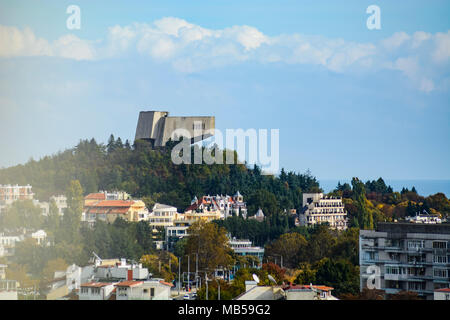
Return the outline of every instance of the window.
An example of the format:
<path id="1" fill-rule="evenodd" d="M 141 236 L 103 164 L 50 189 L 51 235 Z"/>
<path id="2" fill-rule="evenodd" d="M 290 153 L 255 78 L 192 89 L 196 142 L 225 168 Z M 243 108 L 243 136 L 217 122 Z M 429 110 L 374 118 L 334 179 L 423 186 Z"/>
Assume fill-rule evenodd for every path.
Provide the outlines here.
<path id="1" fill-rule="evenodd" d="M 411 240 L 409 241 L 408 242 L 408 249 L 417 249 L 424 248 L 425 241 L 421 240 Z"/>
<path id="2" fill-rule="evenodd" d="M 88 294 L 88 288 L 84 287 L 81 288 L 81 293 L 84 294 Z"/>
<path id="3" fill-rule="evenodd" d="M 425 290 L 425 282 L 408 282 L 408 289 L 413 290 Z"/>
<path id="4" fill-rule="evenodd" d="M 118 295 L 121 296 L 127 296 L 127 288 L 125 287 L 119 287 L 118 290 Z"/>
<path id="5" fill-rule="evenodd" d="M 448 274 L 448 270 L 446 269 L 434 269 L 433 272 L 434 277 L 441 278 L 447 278 Z"/>
<path id="6" fill-rule="evenodd" d="M 446 249 L 447 247 L 447 242 L 445 241 L 434 241 L 433 244 L 433 249 Z"/>
<path id="7" fill-rule="evenodd" d="M 100 295 L 100 288 L 92 288 L 91 290 L 91 294 L 96 295 Z"/>
<path id="8" fill-rule="evenodd" d="M 433 262 L 436 263 L 447 263 L 447 256 L 435 255 L 433 257 Z"/>

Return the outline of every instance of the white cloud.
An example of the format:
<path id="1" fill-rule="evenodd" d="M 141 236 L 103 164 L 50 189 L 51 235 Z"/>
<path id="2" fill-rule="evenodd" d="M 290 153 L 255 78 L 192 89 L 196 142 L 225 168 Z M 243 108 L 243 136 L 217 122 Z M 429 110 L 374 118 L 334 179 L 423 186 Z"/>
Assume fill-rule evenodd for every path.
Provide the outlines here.
<path id="1" fill-rule="evenodd" d="M 135 23 L 124 26 L 117 25 L 109 28 L 107 38 L 96 42 L 84 40 L 72 35 L 65 35 L 51 43 L 44 39 L 36 37 L 32 31 L 27 28 L 20 30 L 14 27 L 0 26 L 0 57 L 27 56 L 55 56 L 79 60 L 91 60 L 120 57 L 126 54 L 137 54 L 164 63 L 169 63 L 176 71 L 190 73 L 210 68 L 217 68 L 249 61 L 264 63 L 309 64 L 321 66 L 334 72 L 391 70 L 401 72 L 415 83 L 420 91 L 429 92 L 439 87 L 439 83 L 448 77 L 448 65 L 450 61 L 450 32 L 433 34 L 419 31 L 411 35 L 404 32 L 398 32 L 376 43 L 352 42 L 341 39 L 332 39 L 321 36 L 312 36 L 297 34 L 284 34 L 273 36 L 266 35 L 256 28 L 247 25 L 230 27 L 222 29 L 208 29 L 174 17 L 166 17 L 150 23 Z"/>
<path id="2" fill-rule="evenodd" d="M 399 47 L 407 41 L 411 39 L 409 35 L 404 32 L 397 32 L 392 35 L 392 36 L 385 39 L 381 41 L 381 43 L 385 48 L 390 49 L 395 49 Z"/>
<path id="3" fill-rule="evenodd" d="M 433 57 L 435 61 L 440 63 L 443 62 L 448 62 L 448 61 L 450 57 L 450 31 L 446 32 L 448 33 L 437 33 L 434 38 L 435 44 L 435 50 L 433 53 Z"/>
<path id="4" fill-rule="evenodd" d="M 44 39 L 36 37 L 31 29 L 27 28 L 20 30 L 16 27 L 2 26 L 0 24 L 0 57 L 31 56 L 55 56 L 79 60 L 88 60 L 93 59 L 95 55 L 93 46 L 88 41 L 82 40 L 75 36 L 70 34 L 61 37 L 52 43 L 50 43 Z"/>

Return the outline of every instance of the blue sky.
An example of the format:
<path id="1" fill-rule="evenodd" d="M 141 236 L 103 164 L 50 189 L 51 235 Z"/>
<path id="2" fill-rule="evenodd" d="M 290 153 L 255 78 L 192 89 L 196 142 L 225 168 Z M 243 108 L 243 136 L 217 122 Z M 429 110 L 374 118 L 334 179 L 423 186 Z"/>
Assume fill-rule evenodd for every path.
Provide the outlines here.
<path id="1" fill-rule="evenodd" d="M 9 166 L 56 152 L 76 144 L 79 139 L 93 137 L 104 143 L 111 133 L 126 139 L 133 139 L 139 110 L 168 110 L 173 115 L 215 115 L 218 129 L 280 128 L 280 165 L 300 173 L 310 169 L 319 179 L 347 179 L 356 176 L 369 180 L 381 176 L 387 179 L 450 179 L 449 119 L 450 63 L 450 4 L 446 1 L 148 1 L 66 1 L 16 1 L 0 1 L 0 135 L 0 166 Z M 365 9 L 373 3 L 381 8 L 381 30 L 367 30 Z M 68 30 L 66 8 L 73 3 L 81 8 L 81 30 Z"/>

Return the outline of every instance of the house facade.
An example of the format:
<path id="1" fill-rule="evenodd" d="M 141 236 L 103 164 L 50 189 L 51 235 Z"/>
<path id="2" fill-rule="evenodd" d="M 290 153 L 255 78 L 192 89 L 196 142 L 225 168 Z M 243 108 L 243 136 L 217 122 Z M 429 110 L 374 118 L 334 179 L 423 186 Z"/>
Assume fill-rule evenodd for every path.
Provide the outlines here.
<path id="1" fill-rule="evenodd" d="M 303 196 L 303 206 L 302 211 L 299 215 L 299 219 L 300 225 L 312 226 L 316 224 L 328 223 L 332 229 L 343 230 L 347 229 L 347 214 L 341 197 L 327 197 L 322 194 L 324 193 L 305 193 Z"/>

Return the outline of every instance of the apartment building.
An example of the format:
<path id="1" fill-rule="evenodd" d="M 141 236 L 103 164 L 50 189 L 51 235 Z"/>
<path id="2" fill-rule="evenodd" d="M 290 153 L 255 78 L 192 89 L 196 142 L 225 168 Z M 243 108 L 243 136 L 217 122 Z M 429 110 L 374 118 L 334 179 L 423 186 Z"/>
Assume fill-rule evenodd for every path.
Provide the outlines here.
<path id="1" fill-rule="evenodd" d="M 323 193 L 305 193 L 303 196 L 303 207 L 301 212 L 299 215 L 299 219 L 300 225 L 312 226 L 316 224 L 328 223 L 332 229 L 343 230 L 347 229 L 347 212 L 345 211 L 343 202 L 341 197 L 328 197 L 323 195 Z"/>
<path id="2" fill-rule="evenodd" d="M 32 186 L 28 185 L 24 186 L 14 185 L 0 185 L 0 214 L 5 210 L 7 206 L 18 200 L 33 200 L 34 194 L 32 191 Z"/>
<path id="3" fill-rule="evenodd" d="M 251 267 L 256 267 L 258 268 L 262 267 L 262 263 L 264 255 L 264 248 L 256 246 L 253 246 L 252 242 L 250 240 L 246 239 L 237 239 L 234 237 L 229 239 L 229 245 L 236 254 L 242 256 L 253 256 L 258 258 L 259 260 L 259 264 Z"/>
<path id="4" fill-rule="evenodd" d="M 17 200 L 32 200 L 34 196 L 33 192 L 32 191 L 32 186 L 28 185 L 24 186 L 14 185 L 0 185 L 0 202 L 4 200 L 7 204 Z"/>
<path id="5" fill-rule="evenodd" d="M 174 225 L 174 221 L 178 218 L 177 208 L 172 206 L 167 205 L 158 203 L 156 202 L 148 216 L 148 220 L 151 227 L 169 227 Z"/>
<path id="6" fill-rule="evenodd" d="M 432 300 L 435 289 L 450 288 L 450 265 L 449 261 L 450 251 L 450 224 L 387 223 L 378 223 L 377 230 L 360 230 L 359 244 L 360 262 L 360 289 L 370 286 L 383 290 L 388 294 L 395 294 L 401 291 L 413 291 L 423 298 Z"/>

